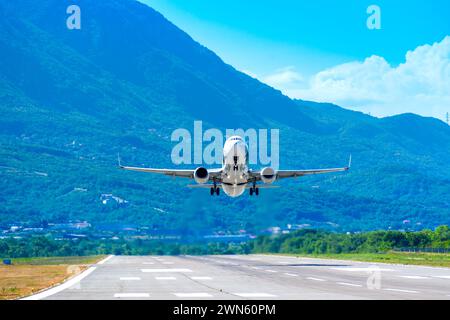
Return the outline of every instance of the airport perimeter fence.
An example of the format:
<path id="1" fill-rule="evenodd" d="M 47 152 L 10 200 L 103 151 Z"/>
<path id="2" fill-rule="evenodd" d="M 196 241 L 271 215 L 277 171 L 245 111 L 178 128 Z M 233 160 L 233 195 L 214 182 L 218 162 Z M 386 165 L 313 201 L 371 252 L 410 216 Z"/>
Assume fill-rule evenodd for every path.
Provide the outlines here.
<path id="1" fill-rule="evenodd" d="M 393 251 L 401 252 L 418 253 L 450 253 L 450 248 L 426 248 L 408 247 L 404 247 L 402 248 L 394 248 Z"/>

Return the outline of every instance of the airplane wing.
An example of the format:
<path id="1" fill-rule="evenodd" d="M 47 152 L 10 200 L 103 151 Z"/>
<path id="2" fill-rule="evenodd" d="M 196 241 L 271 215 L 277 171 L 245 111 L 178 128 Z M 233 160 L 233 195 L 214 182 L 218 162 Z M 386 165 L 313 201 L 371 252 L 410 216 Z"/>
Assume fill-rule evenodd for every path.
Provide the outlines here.
<path id="1" fill-rule="evenodd" d="M 276 171 L 276 179 L 282 179 L 287 178 L 298 177 L 308 175 L 313 175 L 318 174 L 338 172 L 347 171 L 350 169 L 351 165 L 351 155 L 349 161 L 348 166 L 339 168 L 319 169 L 297 170 L 280 170 Z M 261 180 L 261 176 L 260 171 L 256 171 L 251 173 L 251 176 L 255 177 L 257 180 Z"/>
<path id="2" fill-rule="evenodd" d="M 121 163 L 120 157 L 118 157 L 119 168 L 126 170 L 141 172 L 145 172 L 152 173 L 161 174 L 175 177 L 194 178 L 195 169 L 165 169 L 153 168 L 137 167 L 123 166 Z M 207 169 L 210 177 L 210 181 L 212 178 L 220 178 L 222 169 Z"/>
<path id="3" fill-rule="evenodd" d="M 196 184 L 187 185 L 187 187 L 194 189 L 200 189 L 204 188 L 205 189 L 209 189 L 215 185 L 211 184 L 201 184 L 203 185 L 197 184 Z M 263 189 L 273 189 L 278 188 L 281 186 L 277 185 L 258 185 L 258 188 Z M 253 186 L 249 184 L 244 187 L 247 189 L 249 189 L 253 187 Z M 221 188 L 222 188 L 222 184 L 217 184 L 216 187 Z"/>

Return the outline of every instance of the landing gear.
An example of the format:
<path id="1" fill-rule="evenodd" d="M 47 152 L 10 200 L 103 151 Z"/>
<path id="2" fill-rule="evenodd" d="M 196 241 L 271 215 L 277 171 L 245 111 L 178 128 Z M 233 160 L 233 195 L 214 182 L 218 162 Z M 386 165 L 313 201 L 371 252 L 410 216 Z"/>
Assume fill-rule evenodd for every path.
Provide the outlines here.
<path id="1" fill-rule="evenodd" d="M 220 193 L 220 188 L 218 188 L 215 180 L 213 180 L 214 185 L 212 188 L 211 186 L 210 193 L 212 197 L 214 194 L 219 195 Z"/>
<path id="2" fill-rule="evenodd" d="M 220 193 L 220 188 L 216 187 L 217 188 L 211 187 L 210 190 L 210 195 L 213 196 L 214 194 L 219 195 Z"/>
<path id="3" fill-rule="evenodd" d="M 257 179 L 253 180 L 253 183 L 251 188 L 250 189 L 250 195 L 251 197 L 254 193 L 257 197 L 259 194 L 259 188 L 256 187 L 256 180 Z"/>
<path id="4" fill-rule="evenodd" d="M 255 187 L 251 187 L 253 188 L 250 188 L 250 195 L 251 197 L 254 193 L 257 197 L 259 194 L 259 188 Z"/>
<path id="5" fill-rule="evenodd" d="M 257 197 L 259 194 L 259 188 L 255 187 L 251 187 L 250 190 L 250 196 L 253 196 L 254 193 Z"/>

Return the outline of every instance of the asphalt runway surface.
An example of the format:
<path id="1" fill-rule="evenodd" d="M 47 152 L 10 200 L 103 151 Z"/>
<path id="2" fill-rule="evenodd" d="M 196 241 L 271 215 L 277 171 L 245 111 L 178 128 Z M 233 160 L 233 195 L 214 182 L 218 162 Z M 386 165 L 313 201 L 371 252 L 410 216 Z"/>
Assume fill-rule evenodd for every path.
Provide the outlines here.
<path id="1" fill-rule="evenodd" d="M 79 275 L 60 285 L 30 297 L 28 299 L 98 300 L 123 299 L 186 300 L 218 299 L 225 300 L 268 300 L 285 299 L 290 300 L 327 299 L 450 299 L 450 268 L 441 268 L 384 264 L 349 261 L 268 255 L 232 255 L 228 256 L 111 256 L 91 267 Z"/>

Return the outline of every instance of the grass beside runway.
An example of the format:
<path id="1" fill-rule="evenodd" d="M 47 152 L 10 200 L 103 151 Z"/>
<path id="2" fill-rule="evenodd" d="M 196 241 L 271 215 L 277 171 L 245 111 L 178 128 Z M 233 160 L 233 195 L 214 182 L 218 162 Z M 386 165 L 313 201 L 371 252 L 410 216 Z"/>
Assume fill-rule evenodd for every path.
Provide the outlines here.
<path id="1" fill-rule="evenodd" d="M 22 258 L 12 259 L 12 265 L 0 265 L 0 300 L 16 299 L 21 297 L 30 295 L 37 292 L 60 283 L 68 278 L 77 274 L 86 269 L 89 265 L 98 262 L 106 256 L 88 256 L 86 257 L 52 257 L 30 258 Z"/>
<path id="2" fill-rule="evenodd" d="M 326 259 L 349 260 L 367 262 L 376 262 L 393 264 L 416 265 L 422 266 L 445 267 L 450 268 L 450 254 L 442 253 L 430 253 L 396 252 L 389 252 L 387 253 L 359 253 L 337 254 L 314 254 L 310 255 L 300 254 L 281 254 L 283 255 L 301 257 L 322 258 Z"/>

